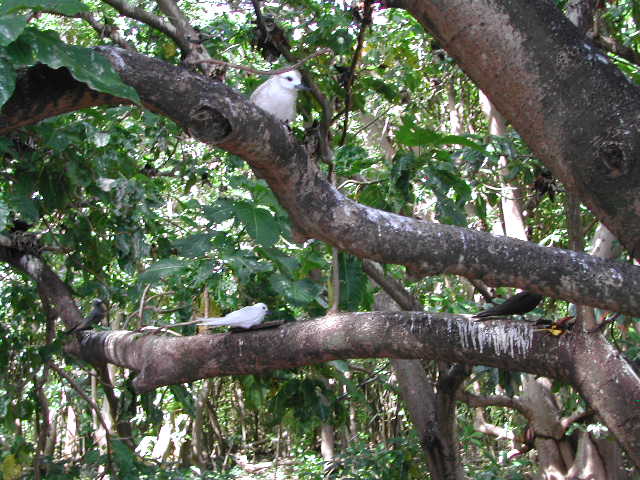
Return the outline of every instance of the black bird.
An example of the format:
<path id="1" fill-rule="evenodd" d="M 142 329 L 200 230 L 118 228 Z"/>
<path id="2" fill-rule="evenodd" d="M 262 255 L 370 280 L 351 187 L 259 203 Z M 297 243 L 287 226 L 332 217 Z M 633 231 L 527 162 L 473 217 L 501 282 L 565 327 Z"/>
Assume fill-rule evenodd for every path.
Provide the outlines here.
<path id="1" fill-rule="evenodd" d="M 80 323 L 64 332 L 65 334 L 69 334 L 75 332 L 92 329 L 93 325 L 98 323 L 104 319 L 106 315 L 107 309 L 102 299 L 97 298 L 92 301 L 93 308 L 89 315 L 83 319 Z"/>
<path id="2" fill-rule="evenodd" d="M 523 291 L 509 298 L 504 302 L 491 308 L 474 315 L 473 318 L 484 318 L 498 316 L 505 316 L 518 314 L 522 315 L 531 311 L 540 303 L 544 296 L 538 294 Z"/>

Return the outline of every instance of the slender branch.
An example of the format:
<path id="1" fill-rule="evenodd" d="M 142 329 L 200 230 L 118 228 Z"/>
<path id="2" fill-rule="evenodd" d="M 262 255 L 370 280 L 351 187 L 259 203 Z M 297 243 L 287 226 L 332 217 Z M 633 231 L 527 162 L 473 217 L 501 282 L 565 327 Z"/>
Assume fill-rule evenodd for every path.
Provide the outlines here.
<path id="1" fill-rule="evenodd" d="M 47 365 L 53 370 L 61 377 L 65 379 L 70 385 L 89 405 L 95 412 L 98 419 L 105 431 L 105 436 L 106 434 L 108 440 L 110 436 L 110 431 L 103 417 L 99 408 L 95 403 L 83 390 L 73 378 L 63 370 L 52 362 L 48 362 Z"/>
<path id="2" fill-rule="evenodd" d="M 499 395 L 492 395 L 486 396 L 473 394 L 465 391 L 458 391 L 456 395 L 457 400 L 461 401 L 467 404 L 471 407 L 480 407 L 497 406 L 515 409 L 528 419 L 534 418 L 531 410 L 522 402 L 516 398 Z"/>
<path id="3" fill-rule="evenodd" d="M 383 288 L 386 293 L 402 308 L 409 311 L 418 311 L 423 309 L 423 306 L 416 297 L 409 293 L 399 281 L 385 274 L 381 267 L 378 263 L 365 259 L 363 262 L 363 269 L 367 275 Z"/>
<path id="4" fill-rule="evenodd" d="M 161 19 L 160 17 L 149 12 L 141 8 L 133 6 L 123 0 L 102 0 L 111 6 L 124 16 L 137 20 L 150 26 L 175 39 L 176 33 L 175 27 Z"/>
<path id="5" fill-rule="evenodd" d="M 228 67 L 241 70 L 258 75 L 270 75 L 268 76 L 276 75 L 297 69 L 299 67 L 311 59 L 321 55 L 334 52 L 329 48 L 322 48 L 298 61 L 292 65 L 273 70 L 261 70 L 246 66 L 227 62 L 221 60 L 213 59 L 201 60 L 191 63 L 197 63 L 214 64 Z"/>
<path id="6" fill-rule="evenodd" d="M 604 50 L 610 52 L 636 66 L 640 65 L 640 54 L 631 48 L 621 44 L 618 40 L 613 37 L 604 35 L 599 35 L 593 40 L 597 45 Z"/>
<path id="7" fill-rule="evenodd" d="M 563 418 L 560 422 L 562 426 L 565 431 L 573 424 L 591 416 L 596 415 L 593 409 L 588 409 L 584 411 L 579 411 L 575 412 L 569 416 Z"/>
<path id="8" fill-rule="evenodd" d="M 349 117 L 352 101 L 352 88 L 355 75 L 355 71 L 361 59 L 365 36 L 367 28 L 372 22 L 372 4 L 371 0 L 364 0 L 364 9 L 357 40 L 357 44 L 352 59 L 345 88 L 345 116 L 343 124 L 342 134 L 339 145 L 344 145 L 346 138 L 349 121 Z"/>
<path id="9" fill-rule="evenodd" d="M 84 20 L 91 25 L 92 28 L 97 32 L 100 37 L 112 39 L 111 40 L 116 44 L 122 48 L 129 50 L 136 51 L 135 47 L 122 36 L 118 28 L 114 25 L 109 25 L 99 22 L 94 15 L 88 12 L 82 12 L 74 16 Z"/>

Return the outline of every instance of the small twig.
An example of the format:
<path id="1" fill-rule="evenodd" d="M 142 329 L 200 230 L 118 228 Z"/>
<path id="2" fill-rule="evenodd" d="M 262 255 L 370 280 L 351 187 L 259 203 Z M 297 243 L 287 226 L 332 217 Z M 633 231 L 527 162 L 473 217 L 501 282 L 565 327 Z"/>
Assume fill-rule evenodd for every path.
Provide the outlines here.
<path id="1" fill-rule="evenodd" d="M 567 417 L 562 418 L 560 422 L 564 431 L 566 431 L 572 424 L 580 421 L 595 414 L 594 410 L 590 409 L 586 409 L 588 410 L 575 412 Z"/>
<path id="2" fill-rule="evenodd" d="M 141 321 L 143 317 L 145 300 L 147 293 L 151 286 L 151 284 L 148 284 L 144 289 L 140 299 L 139 309 L 138 312 L 138 317 Z"/>
<path id="3" fill-rule="evenodd" d="M 95 412 L 98 419 L 105 431 L 105 434 L 108 440 L 110 437 L 110 432 L 108 427 L 101 413 L 99 407 L 95 403 L 82 389 L 74 379 L 63 370 L 56 365 L 52 362 L 48 362 L 47 365 L 57 373 L 61 377 L 65 379 L 70 385 L 90 406 Z"/>
<path id="4" fill-rule="evenodd" d="M 369 185 L 383 182 L 383 180 L 365 180 L 347 179 L 341 184 L 336 189 L 340 190 L 344 187 L 349 184 L 365 185 Z"/>
<path id="5" fill-rule="evenodd" d="M 270 75 L 268 76 L 276 75 L 297 69 L 297 68 L 311 59 L 327 53 L 334 53 L 329 47 L 323 48 L 305 57 L 301 60 L 289 66 L 274 70 L 260 70 L 249 67 L 243 65 L 235 64 L 215 59 L 203 59 L 193 63 L 201 64 L 202 63 L 207 63 L 225 66 L 232 68 L 241 70 L 258 75 Z"/>
<path id="6" fill-rule="evenodd" d="M 373 9 L 371 0 L 365 0 L 363 13 L 360 28 L 358 35 L 356 48 L 353 55 L 348 77 L 345 87 L 345 116 L 342 130 L 342 134 L 339 145 L 344 145 L 346 138 L 349 121 L 349 114 L 351 109 L 352 97 L 352 88 L 355 75 L 355 71 L 361 59 L 365 35 L 367 28 L 372 22 L 372 13 Z"/>

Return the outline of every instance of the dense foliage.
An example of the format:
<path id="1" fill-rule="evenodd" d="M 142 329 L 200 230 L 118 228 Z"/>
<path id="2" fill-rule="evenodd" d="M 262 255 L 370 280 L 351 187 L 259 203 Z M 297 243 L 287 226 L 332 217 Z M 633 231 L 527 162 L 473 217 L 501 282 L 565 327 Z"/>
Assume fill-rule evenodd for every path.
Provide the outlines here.
<path id="1" fill-rule="evenodd" d="M 286 213 L 266 184 L 240 158 L 196 142 L 170 120 L 134 105 L 86 110 L 49 119 L 0 138 L 0 232 L 39 232 L 47 263 L 70 285 L 83 312 L 89 313 L 93 297 L 105 299 L 109 312 L 105 327 L 129 329 L 187 321 L 197 316 L 217 316 L 255 302 L 268 303 L 273 318 L 289 322 L 322 315 L 338 296 L 341 311 L 370 311 L 379 288 L 363 273 L 361 260 L 346 253 L 338 253 L 339 295 L 332 280 L 333 248 L 316 240 L 296 244 Z M 421 448 L 399 395 L 397 381 L 387 360 L 342 361 L 265 375 L 217 378 L 136 395 L 130 390 L 131 372 L 114 369 L 111 375 L 118 394 L 118 411 L 110 413 L 92 370 L 63 351 L 67 338 L 40 300 L 36 286 L 6 265 L 0 265 L 0 453 L 2 478 L 11 479 L 30 473 L 36 456 L 44 456 L 48 478 L 92 478 L 108 469 L 123 478 L 239 478 L 244 464 L 276 459 L 263 478 L 322 478 L 426 478 Z M 332 143 L 337 188 L 359 202 L 388 211 L 488 231 L 501 222 L 501 186 L 514 185 L 525 208 L 529 240 L 545 245 L 568 248 L 564 190 L 532 155 L 514 130 L 501 137 L 490 134 L 475 88 L 453 61 L 407 13 L 374 8 L 372 25 L 362 22 L 362 11 L 355 3 L 294 1 L 262 3 L 262 15 L 274 17 L 297 59 L 328 46 L 334 53 L 313 58 L 304 67 L 333 106 Z M 5 0 L 0 7 L 0 105 L 11 97 L 19 69 L 38 64 L 68 68 L 74 78 L 104 92 L 138 101 L 135 91 L 121 83 L 107 61 L 89 47 L 110 42 L 91 26 L 84 14 L 117 31 L 140 52 L 180 65 L 181 51 L 169 37 L 97 0 Z M 281 55 L 274 64 L 256 44 L 255 9 L 247 2 L 188 2 L 178 3 L 213 58 L 266 70 L 287 64 Z M 512 456 L 515 440 L 494 439 L 474 429 L 475 409 L 460 405 L 458 420 L 466 472 L 474 478 L 521 478 L 535 470 L 535 455 Z M 400 267 L 387 266 L 386 273 L 401 280 L 427 310 L 474 314 L 481 300 L 465 280 L 442 275 L 411 282 Z M 617 41 L 637 51 L 638 3 L 624 0 L 603 6 L 597 15 Z M 521 376 L 477 366 L 468 381 L 486 394 L 522 392 Z M 291 129 L 300 140 L 323 118 L 320 104 L 309 94 L 302 94 L 298 104 L 299 117 Z M 631 360 L 639 356 L 637 324 L 621 315 L 609 331 Z M 523 436 L 527 422 L 515 411 L 491 406 L 484 413 L 486 421 Z M 224 81 L 248 95 L 263 79 L 230 67 Z M 552 389 L 566 416 L 584 406 L 575 393 L 558 383 Z M 332 464 L 322 464 L 319 431 L 330 424 L 337 443 Z M 558 319 L 573 312 L 565 302 L 549 301 L 533 313 Z M 131 438 L 105 433 L 100 422 L 131 424 Z M 593 215 L 583 208 L 580 212 L 587 248 L 596 225 Z M 621 69 L 636 81 L 638 65 L 612 54 Z M 351 81 L 345 75 L 358 47 L 363 54 Z M 136 6 L 160 16 L 157 3 L 143 0 Z M 508 158 L 508 174 L 505 178 L 497 164 L 501 156 Z M 48 438 L 38 439 L 45 422 L 52 427 Z M 182 335 L 197 334 L 194 325 L 180 328 Z M 594 420 L 573 428 L 594 430 Z M 436 366 L 424 364 L 435 377 Z"/>

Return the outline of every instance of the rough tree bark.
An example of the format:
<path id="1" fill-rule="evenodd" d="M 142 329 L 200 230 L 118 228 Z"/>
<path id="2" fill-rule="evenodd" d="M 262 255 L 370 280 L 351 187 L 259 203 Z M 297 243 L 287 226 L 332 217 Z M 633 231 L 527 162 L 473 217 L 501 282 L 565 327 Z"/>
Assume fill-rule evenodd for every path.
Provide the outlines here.
<path id="1" fill-rule="evenodd" d="M 229 87 L 162 62 L 112 48 L 100 48 L 127 82 L 137 90 L 146 106 L 175 120 L 197 138 L 242 156 L 268 183 L 289 213 L 300 238 L 315 237 L 357 255 L 387 263 L 403 264 L 417 274 L 453 273 L 483 280 L 490 285 L 509 285 L 582 304 L 639 315 L 640 297 L 629 295 L 640 287 L 640 271 L 637 267 L 448 226 L 410 219 L 367 208 L 341 196 L 326 180 L 288 131 Z M 393 5 L 404 7 L 435 35 L 522 136 L 539 158 L 595 213 L 636 257 L 640 251 L 640 210 L 637 205 L 640 172 L 635 159 L 640 157 L 640 92 L 564 18 L 551 1 L 461 0 L 399 0 Z M 171 381 L 188 381 L 194 377 L 249 372 L 339 358 L 387 356 L 439 358 L 453 362 L 480 363 L 564 378 L 575 384 L 616 435 L 636 463 L 640 465 L 640 420 L 630 399 L 640 398 L 640 379 L 599 333 L 577 332 L 559 339 L 531 334 L 515 323 L 474 325 L 464 318 L 411 313 L 361 315 L 358 332 L 352 329 L 353 316 L 336 316 L 281 328 L 276 331 L 182 339 L 141 337 L 125 332 L 82 334 L 82 351 L 98 361 L 108 361 L 142 371 L 136 380 L 139 388 L 146 389 Z M 123 103 L 119 100 L 74 84 L 74 95 L 65 89 L 72 81 L 45 86 L 30 97 L 21 96 L 22 77 L 15 95 L 0 115 L 0 134 L 58 113 L 87 106 Z M 32 254 L 23 255 L 0 237 L 0 258 L 42 283 L 51 283 L 52 272 Z M 67 323 L 76 324 L 80 317 L 68 290 L 53 282 L 47 295 Z M 309 349 L 301 352 L 277 337 L 287 334 Z M 164 355 L 177 365 L 151 365 Z M 248 351 L 250 345 L 262 355 L 258 358 Z M 278 346 L 265 355 L 265 345 Z M 213 351 L 217 357 L 200 364 Z M 45 78 L 52 72 L 41 70 Z"/>

